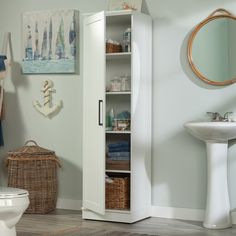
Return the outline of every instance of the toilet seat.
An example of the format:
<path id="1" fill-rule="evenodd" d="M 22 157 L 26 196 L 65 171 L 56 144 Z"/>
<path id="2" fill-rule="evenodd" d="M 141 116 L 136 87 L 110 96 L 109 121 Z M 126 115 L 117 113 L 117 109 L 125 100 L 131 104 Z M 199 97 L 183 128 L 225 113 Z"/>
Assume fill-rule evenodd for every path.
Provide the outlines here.
<path id="1" fill-rule="evenodd" d="M 16 198 L 25 197 L 29 195 L 28 191 L 23 189 L 14 188 L 10 187 L 0 187 L 0 199 L 12 198 Z"/>

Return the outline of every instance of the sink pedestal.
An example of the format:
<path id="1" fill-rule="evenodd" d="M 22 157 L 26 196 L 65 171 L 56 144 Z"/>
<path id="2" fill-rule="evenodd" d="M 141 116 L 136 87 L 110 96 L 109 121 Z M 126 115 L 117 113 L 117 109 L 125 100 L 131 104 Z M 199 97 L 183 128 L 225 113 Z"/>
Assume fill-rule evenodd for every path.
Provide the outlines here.
<path id="1" fill-rule="evenodd" d="M 204 227 L 212 229 L 220 229 L 227 228 L 232 226 L 230 211 L 230 206 L 228 190 L 227 171 L 227 158 L 228 142 L 216 142 L 206 141 L 207 153 L 207 170 L 208 168 L 207 177 L 207 199 L 205 217 L 203 224 Z"/>
<path id="2" fill-rule="evenodd" d="M 184 123 L 184 126 L 192 135 L 206 143 L 207 151 L 207 186 L 207 199 L 206 206 L 205 219 L 203 223 L 204 227 L 211 229 L 220 229 L 227 228 L 232 226 L 231 219 L 229 196 L 228 190 L 227 171 L 227 157 L 228 141 L 236 138 L 236 122 L 205 122 L 192 121 Z"/>

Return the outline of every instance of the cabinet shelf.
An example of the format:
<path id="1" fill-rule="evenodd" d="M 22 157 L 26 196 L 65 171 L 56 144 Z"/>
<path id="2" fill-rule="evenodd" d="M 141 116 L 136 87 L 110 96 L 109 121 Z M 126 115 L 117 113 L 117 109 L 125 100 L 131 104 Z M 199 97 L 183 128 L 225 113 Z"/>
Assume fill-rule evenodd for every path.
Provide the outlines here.
<path id="1" fill-rule="evenodd" d="M 106 169 L 106 172 L 113 173 L 128 173 L 128 174 L 132 172 L 129 170 L 110 170 Z"/>
<path id="2" fill-rule="evenodd" d="M 130 209 L 119 210 L 111 209 L 106 209 L 106 212 L 113 213 L 119 213 L 130 214 Z"/>
<path id="3" fill-rule="evenodd" d="M 118 92 L 106 92 L 106 95 L 131 95 L 131 91 L 120 91 Z"/>
<path id="4" fill-rule="evenodd" d="M 107 134 L 131 134 L 131 131 L 106 131 Z"/>
<path id="5" fill-rule="evenodd" d="M 122 52 L 118 53 L 106 53 L 106 58 L 109 59 L 126 59 L 130 58 L 132 53 L 130 52 Z"/>

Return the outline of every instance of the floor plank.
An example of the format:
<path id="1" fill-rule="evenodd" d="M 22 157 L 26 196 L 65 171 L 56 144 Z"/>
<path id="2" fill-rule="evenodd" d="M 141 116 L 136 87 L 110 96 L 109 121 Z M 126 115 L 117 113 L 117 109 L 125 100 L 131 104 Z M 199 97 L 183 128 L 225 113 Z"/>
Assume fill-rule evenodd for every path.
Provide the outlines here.
<path id="1" fill-rule="evenodd" d="M 210 230 L 203 228 L 201 222 L 178 220 L 173 219 L 153 218 L 149 218 L 133 224 L 129 224 L 106 222 L 86 220 L 83 220 L 80 211 L 62 210 L 57 210 L 53 212 L 45 215 L 28 214 L 24 214 L 22 218 L 16 227 L 18 236 L 36 236 L 54 232 L 66 230 L 75 227 L 93 228 L 100 229 L 113 230 L 123 232 L 137 233 L 144 234 L 164 236 L 236 236 L 236 224 L 232 228 L 221 230 Z"/>

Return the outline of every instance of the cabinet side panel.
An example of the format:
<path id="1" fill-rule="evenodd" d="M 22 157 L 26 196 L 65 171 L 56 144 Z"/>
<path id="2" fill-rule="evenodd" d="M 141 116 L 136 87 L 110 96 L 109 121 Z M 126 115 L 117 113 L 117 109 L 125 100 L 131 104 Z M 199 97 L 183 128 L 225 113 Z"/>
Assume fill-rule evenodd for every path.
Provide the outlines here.
<path id="1" fill-rule="evenodd" d="M 105 69 L 105 50 L 104 13 L 102 12 L 89 17 L 84 20 L 83 29 L 83 46 L 84 44 L 83 53 L 83 104 L 83 207 L 104 215 L 105 209 L 105 142 L 104 113 Z"/>
<path id="2" fill-rule="evenodd" d="M 131 115 L 132 119 L 131 124 L 132 135 L 131 142 L 132 153 L 131 166 L 131 210 L 133 214 L 141 210 L 147 212 L 147 217 L 150 216 L 151 200 L 151 125 L 152 89 L 151 85 L 152 81 L 152 21 L 150 16 L 139 14 L 134 14 L 132 20 L 132 94 Z"/>

